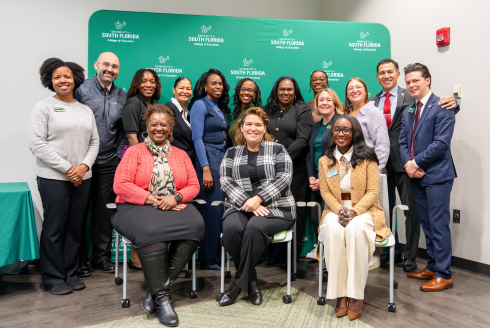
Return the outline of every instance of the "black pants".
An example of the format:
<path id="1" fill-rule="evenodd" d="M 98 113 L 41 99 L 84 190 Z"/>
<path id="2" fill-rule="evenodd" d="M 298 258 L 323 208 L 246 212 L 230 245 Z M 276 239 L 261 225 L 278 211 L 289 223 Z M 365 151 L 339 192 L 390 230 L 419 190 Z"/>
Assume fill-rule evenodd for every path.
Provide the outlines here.
<path id="1" fill-rule="evenodd" d="M 417 256 L 418 247 L 420 235 L 420 219 L 412 189 L 412 183 L 410 178 L 404 171 L 403 173 L 394 171 L 388 163 L 387 167 L 388 171 L 388 188 L 390 208 L 390 218 L 391 230 L 395 232 L 395 236 L 396 244 L 400 246 L 398 238 L 398 235 L 395 228 L 392 213 L 396 201 L 395 186 L 398 191 L 402 204 L 409 206 L 409 211 L 405 211 L 406 221 L 405 220 L 406 238 L 406 244 L 403 252 L 405 259 L 415 260 Z M 399 246 L 395 250 L 395 257 L 402 252 L 401 247 Z"/>
<path id="2" fill-rule="evenodd" d="M 306 202 L 310 191 L 306 166 L 306 162 L 302 162 L 298 163 L 294 163 L 292 181 L 290 189 L 295 200 L 295 202 Z M 306 218 L 305 216 L 306 212 L 306 207 L 296 207 L 296 211 L 297 215 L 296 220 L 296 234 L 294 237 L 297 243 L 297 260 L 300 257 L 303 245 L 303 238 L 305 234 Z M 284 242 L 279 244 L 275 244 L 270 246 L 271 256 L 282 261 L 286 259 L 287 250 Z"/>
<path id="3" fill-rule="evenodd" d="M 84 221 L 82 225 L 82 238 L 80 250 L 80 261 L 84 263 L 88 263 L 87 230 L 87 219 L 90 214 L 91 217 L 91 227 L 89 236 L 92 242 L 92 252 L 91 261 L 96 264 L 110 259 L 111 246 L 112 242 L 112 236 L 111 211 L 105 207 L 107 203 L 114 203 L 116 198 L 113 187 L 115 172 L 120 160 L 117 157 L 106 164 L 94 164 L 92 168 L 92 179 L 89 198 L 85 208 Z"/>
<path id="4" fill-rule="evenodd" d="M 77 278 L 76 271 L 78 267 L 79 255 L 78 257 L 81 235 L 81 228 L 85 206 L 88 198 L 91 183 L 91 179 L 84 180 L 80 186 L 76 188 L 70 181 L 66 181 L 47 179 L 38 177 L 37 181 L 44 211 L 44 216 L 43 227 L 40 239 L 40 256 L 41 276 L 45 288 L 51 288 L 64 283 L 69 283 Z"/>
<path id="5" fill-rule="evenodd" d="M 274 234 L 290 228 L 294 223 L 293 221 L 277 218 L 268 218 L 255 216 L 251 213 L 241 212 L 234 212 L 226 217 L 223 221 L 223 235 L 221 243 L 232 257 L 236 268 L 235 281 L 244 291 L 248 291 L 249 276 L 266 247 L 272 242 Z"/>

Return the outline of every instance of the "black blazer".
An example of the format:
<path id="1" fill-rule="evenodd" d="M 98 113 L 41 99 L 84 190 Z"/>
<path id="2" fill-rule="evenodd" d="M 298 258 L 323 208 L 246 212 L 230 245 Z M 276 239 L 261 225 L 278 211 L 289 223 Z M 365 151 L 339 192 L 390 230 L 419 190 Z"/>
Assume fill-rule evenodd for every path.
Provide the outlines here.
<path id="1" fill-rule="evenodd" d="M 181 149 L 187 153 L 195 167 L 195 161 L 196 153 L 193 142 L 191 129 L 186 123 L 180 111 L 171 101 L 165 104 L 173 113 L 175 118 L 175 124 L 173 130 L 173 140 L 171 144 L 176 147 Z M 190 118 L 188 115 L 187 117 L 190 123 Z"/>
<path id="2" fill-rule="evenodd" d="M 392 169 L 397 172 L 405 172 L 404 165 L 400 157 L 398 150 L 399 139 L 401 130 L 402 120 L 404 110 L 409 106 L 415 103 L 415 99 L 409 94 L 407 90 L 398 86 L 398 93 L 396 110 L 391 125 L 389 129 L 390 147 L 390 154 L 387 165 L 391 165 Z M 377 107 L 382 93 L 382 91 L 369 99 L 374 102 Z M 455 114 L 460 110 L 459 104 L 454 110 Z"/>
<path id="3" fill-rule="evenodd" d="M 306 158 L 307 165 L 308 177 L 316 177 L 315 161 L 315 149 L 314 147 L 315 139 L 319 131 L 322 124 L 323 124 L 323 120 L 321 120 L 314 124 L 312 128 L 311 134 L 309 140 L 309 149 L 308 154 Z M 331 129 L 327 129 L 325 133 L 322 138 L 321 144 L 322 154 L 324 154 L 327 147 L 331 140 Z M 330 122 L 331 123 L 335 122 L 335 120 L 341 115 L 336 113 L 335 113 Z"/>

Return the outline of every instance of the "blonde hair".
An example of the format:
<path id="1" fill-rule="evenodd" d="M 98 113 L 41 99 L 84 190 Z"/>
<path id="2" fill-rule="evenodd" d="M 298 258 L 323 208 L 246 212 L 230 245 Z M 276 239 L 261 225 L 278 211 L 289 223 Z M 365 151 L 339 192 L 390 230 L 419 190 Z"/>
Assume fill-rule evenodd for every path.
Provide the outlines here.
<path id="1" fill-rule="evenodd" d="M 274 141 L 274 138 L 268 133 L 269 121 L 266 113 L 259 107 L 253 107 L 246 110 L 243 114 L 235 134 L 235 140 L 238 145 L 245 145 L 246 141 L 241 129 L 244 123 L 246 117 L 250 115 L 255 115 L 261 118 L 263 123 L 265 127 L 265 133 L 263 139 L 266 141 Z"/>
<path id="2" fill-rule="evenodd" d="M 361 78 L 357 77 L 353 77 L 348 81 L 346 85 L 345 96 L 345 108 L 347 113 L 350 114 L 352 111 L 352 104 L 348 99 L 348 87 L 351 81 L 355 80 L 359 82 L 364 86 L 365 92 L 365 100 L 364 105 L 368 103 L 369 101 L 369 95 L 367 87 L 365 83 Z"/>
<path id="3" fill-rule="evenodd" d="M 343 105 L 338 96 L 334 90 L 330 88 L 322 88 L 316 95 L 314 99 L 314 106 L 313 111 L 316 115 L 321 116 L 321 113 L 319 112 L 318 105 L 318 100 L 320 96 L 321 93 L 325 92 L 329 93 L 332 98 L 333 101 L 335 106 L 335 112 L 338 114 L 342 115 L 344 114 L 344 110 Z"/>

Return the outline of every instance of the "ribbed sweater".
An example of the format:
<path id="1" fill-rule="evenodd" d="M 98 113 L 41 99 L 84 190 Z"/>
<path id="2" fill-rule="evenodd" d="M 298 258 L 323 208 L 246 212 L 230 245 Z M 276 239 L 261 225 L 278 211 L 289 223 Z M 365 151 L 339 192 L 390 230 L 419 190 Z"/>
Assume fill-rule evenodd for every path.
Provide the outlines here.
<path id="1" fill-rule="evenodd" d="M 130 203 L 139 205 L 143 205 L 150 194 L 148 190 L 151 177 L 154 165 L 154 160 L 153 156 L 147 148 L 145 143 L 142 143 L 128 148 L 116 171 L 114 182 L 114 191 L 117 195 L 116 202 L 121 203 Z M 196 173 L 192 163 L 187 154 L 182 150 L 172 145 L 172 153 L 167 159 L 173 175 L 177 190 L 175 190 L 183 196 L 183 202 L 190 202 L 197 196 L 200 188 Z"/>

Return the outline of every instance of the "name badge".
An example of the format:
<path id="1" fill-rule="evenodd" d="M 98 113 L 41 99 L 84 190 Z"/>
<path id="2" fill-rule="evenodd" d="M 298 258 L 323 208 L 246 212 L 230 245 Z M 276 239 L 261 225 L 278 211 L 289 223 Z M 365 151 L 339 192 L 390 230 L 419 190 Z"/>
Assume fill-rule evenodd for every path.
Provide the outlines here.
<path id="1" fill-rule="evenodd" d="M 57 112 L 65 112 L 65 109 L 60 107 L 54 107 L 54 111 Z"/>
<path id="2" fill-rule="evenodd" d="M 330 178 L 334 176 L 338 175 L 338 173 L 337 169 L 334 170 L 327 173 L 327 177 Z"/>
<path id="3" fill-rule="evenodd" d="M 408 113 L 414 113 L 415 109 L 416 108 L 410 108 L 408 111 Z"/>

